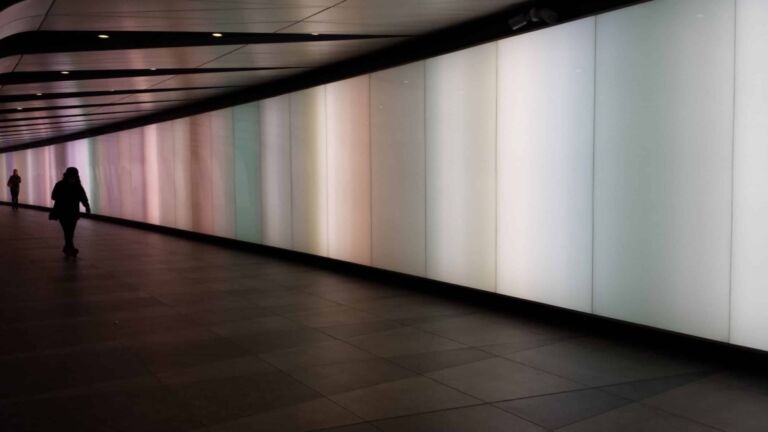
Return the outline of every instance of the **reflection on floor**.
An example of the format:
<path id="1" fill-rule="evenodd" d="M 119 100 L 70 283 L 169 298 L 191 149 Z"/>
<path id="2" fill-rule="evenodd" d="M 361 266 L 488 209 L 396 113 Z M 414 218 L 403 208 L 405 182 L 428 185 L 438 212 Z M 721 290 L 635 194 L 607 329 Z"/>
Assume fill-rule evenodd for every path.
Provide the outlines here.
<path id="1" fill-rule="evenodd" d="M 523 317 L 416 291 L 409 287 L 387 286 L 291 263 L 99 222 L 82 220 L 77 232 L 81 256 L 76 263 L 61 257 L 59 228 L 40 211 L 0 209 L 0 429 L 4 431 L 345 431 L 655 431 L 768 431 L 768 380 L 681 353 L 615 340 L 579 329 Z"/>

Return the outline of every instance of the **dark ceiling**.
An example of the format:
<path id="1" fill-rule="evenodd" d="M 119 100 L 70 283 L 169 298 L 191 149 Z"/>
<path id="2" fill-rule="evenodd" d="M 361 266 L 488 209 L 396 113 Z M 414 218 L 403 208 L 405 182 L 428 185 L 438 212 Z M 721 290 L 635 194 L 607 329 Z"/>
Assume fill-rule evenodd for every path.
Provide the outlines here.
<path id="1" fill-rule="evenodd" d="M 26 0 L 0 2 L 0 152 L 55 143 L 206 111 L 422 58 L 514 33 L 506 20 L 543 3 L 533 0 L 73 0 Z M 560 20 L 568 20 L 637 2 L 624 0 L 547 1 L 560 15 Z M 532 23 L 516 32 L 529 31 L 547 24 Z"/>

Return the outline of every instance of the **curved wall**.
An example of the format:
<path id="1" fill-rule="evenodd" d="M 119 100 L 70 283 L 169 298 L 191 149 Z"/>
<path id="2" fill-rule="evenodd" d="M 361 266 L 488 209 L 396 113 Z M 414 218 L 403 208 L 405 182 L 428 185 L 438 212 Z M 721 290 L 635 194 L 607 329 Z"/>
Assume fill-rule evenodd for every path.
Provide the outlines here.
<path id="1" fill-rule="evenodd" d="M 220 111 L 77 142 L 0 155 L 0 175 L 16 166 L 24 177 L 22 201 L 48 206 L 50 188 L 66 166 L 78 166 L 97 213 L 287 248 L 421 276 L 722 341 L 768 350 L 768 269 L 768 126 L 768 56 L 762 48 L 768 38 L 768 4 L 759 0 L 656 0 L 656 1 L 384 71 Z"/>

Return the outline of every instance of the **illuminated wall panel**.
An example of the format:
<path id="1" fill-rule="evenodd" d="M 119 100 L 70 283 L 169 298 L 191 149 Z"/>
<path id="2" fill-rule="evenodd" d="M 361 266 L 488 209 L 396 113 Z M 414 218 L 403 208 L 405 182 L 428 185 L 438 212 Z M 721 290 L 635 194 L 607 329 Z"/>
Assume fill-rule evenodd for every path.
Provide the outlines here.
<path id="1" fill-rule="evenodd" d="M 496 44 L 488 44 L 429 60 L 426 64 L 426 105 L 427 277 L 486 290 L 495 290 L 496 220 L 496 188 L 495 161 L 496 137 Z"/>
<path id="2" fill-rule="evenodd" d="M 733 264 L 731 311 L 731 332 L 732 342 L 768 351 L 768 236 L 768 133 L 768 56 L 764 48 L 768 45 L 768 27 L 764 24 L 768 18 L 768 3 L 760 0 L 740 0 L 737 5 L 736 50 L 736 95 L 735 118 Z"/>
<path id="3" fill-rule="evenodd" d="M 201 176 L 192 169 L 191 160 L 190 139 L 190 118 L 183 118 L 172 121 L 174 152 L 174 174 L 175 206 L 176 228 L 189 230 L 193 229 L 193 215 L 194 209 L 192 205 L 192 194 L 194 185 L 190 184 L 194 175 L 196 179 L 194 184 L 205 181 Z"/>
<path id="4" fill-rule="evenodd" d="M 651 2 L 598 17 L 597 40 L 595 175 L 595 268 L 594 283 L 595 313 L 718 340 L 728 339 L 728 309 L 730 277 L 731 184 L 734 59 L 734 2 L 721 0 L 686 0 Z"/>
<path id="5" fill-rule="evenodd" d="M 592 166 L 594 98 L 594 56 L 595 18 L 589 18 L 499 42 L 498 171 L 498 292 L 506 294 L 583 311 L 591 311 L 592 283 Z"/>
<path id="6" fill-rule="evenodd" d="M 369 91 L 369 79 L 368 75 L 330 84 L 326 88 L 327 121 L 328 189 L 328 237 L 329 257 L 364 264 L 371 264 L 371 191 Z"/>
<path id="7" fill-rule="evenodd" d="M 0 153 L 0 178 L 3 182 L 2 184 L 3 188 L 0 194 L 0 198 L 5 201 L 10 201 L 11 199 L 9 188 L 7 186 L 7 181 L 12 173 L 12 171 L 8 171 L 7 167 L 8 161 L 12 157 L 13 153 Z"/>
<path id="8" fill-rule="evenodd" d="M 371 94 L 371 162 L 372 204 L 372 262 L 374 266 L 421 276 L 426 276 L 426 244 L 425 125 L 425 62 L 420 62 L 375 73 L 370 76 Z"/>
<path id="9" fill-rule="evenodd" d="M 239 239 L 255 242 L 262 242 L 261 227 L 261 159 L 259 125 L 259 112 L 257 103 L 251 103 L 233 108 L 233 121 L 234 165 L 234 171 L 236 236 Z"/>
<path id="10" fill-rule="evenodd" d="M 144 172 L 146 189 L 144 195 L 146 210 L 146 221 L 155 224 L 160 224 L 161 218 L 161 203 L 162 199 L 160 191 L 161 187 L 160 153 L 159 146 L 159 126 L 156 124 L 143 127 L 144 136 L 143 141 L 145 159 L 144 166 Z"/>
<path id="11" fill-rule="evenodd" d="M 233 238 L 235 237 L 235 215 L 236 211 L 235 190 L 235 178 L 233 118 L 233 109 L 225 109 L 206 114 L 210 119 L 211 142 L 210 147 L 212 194 L 211 201 L 213 221 L 213 233 L 219 236 Z"/>
<path id="12" fill-rule="evenodd" d="M 325 100 L 325 87 L 318 87 L 291 94 L 290 99 L 291 162 L 292 170 L 292 198 L 293 248 L 305 252 L 321 255 L 328 255 L 327 218 L 328 208 L 327 177 L 326 119 Z"/>
<path id="13" fill-rule="evenodd" d="M 67 154 L 67 167 L 72 166 L 78 168 L 80 179 L 83 187 L 89 197 L 92 193 L 93 189 L 93 175 L 91 163 L 89 140 L 79 140 L 66 144 Z M 47 179 L 50 185 L 48 194 L 49 196 L 55 182 L 59 180 L 63 174 L 63 169 L 61 174 Z M 135 193 L 137 201 L 140 201 L 144 194 L 142 193 Z M 141 129 L 136 131 L 141 134 Z M 52 162 L 49 158 L 49 163 Z"/>
<path id="14" fill-rule="evenodd" d="M 282 96 L 259 102 L 258 107 L 259 114 L 258 121 L 260 126 L 259 135 L 261 146 L 261 160 L 262 226 L 263 242 L 268 245 L 285 248 L 293 248 L 292 230 L 291 153 L 290 96 Z"/>

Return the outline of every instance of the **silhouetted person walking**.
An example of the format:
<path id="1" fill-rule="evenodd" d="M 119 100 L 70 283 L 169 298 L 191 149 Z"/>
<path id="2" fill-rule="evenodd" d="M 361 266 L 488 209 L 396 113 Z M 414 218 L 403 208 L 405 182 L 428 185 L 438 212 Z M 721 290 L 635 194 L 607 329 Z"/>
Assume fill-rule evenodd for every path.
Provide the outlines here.
<path id="1" fill-rule="evenodd" d="M 52 198 L 55 202 L 51 216 L 52 219 L 58 219 L 62 227 L 64 233 L 65 243 L 63 251 L 68 257 L 76 257 L 79 251 L 74 246 L 73 239 L 76 226 L 80 212 L 80 202 L 85 207 L 86 213 L 90 214 L 91 211 L 88 199 L 82 186 L 77 168 L 69 167 L 65 172 L 61 181 L 57 182 L 52 192 Z"/>
<path id="2" fill-rule="evenodd" d="M 18 210 L 18 199 L 20 188 L 21 178 L 18 174 L 18 170 L 14 168 L 12 176 L 11 175 L 6 185 L 10 188 L 10 190 L 12 201 L 12 206 L 13 210 Z"/>

